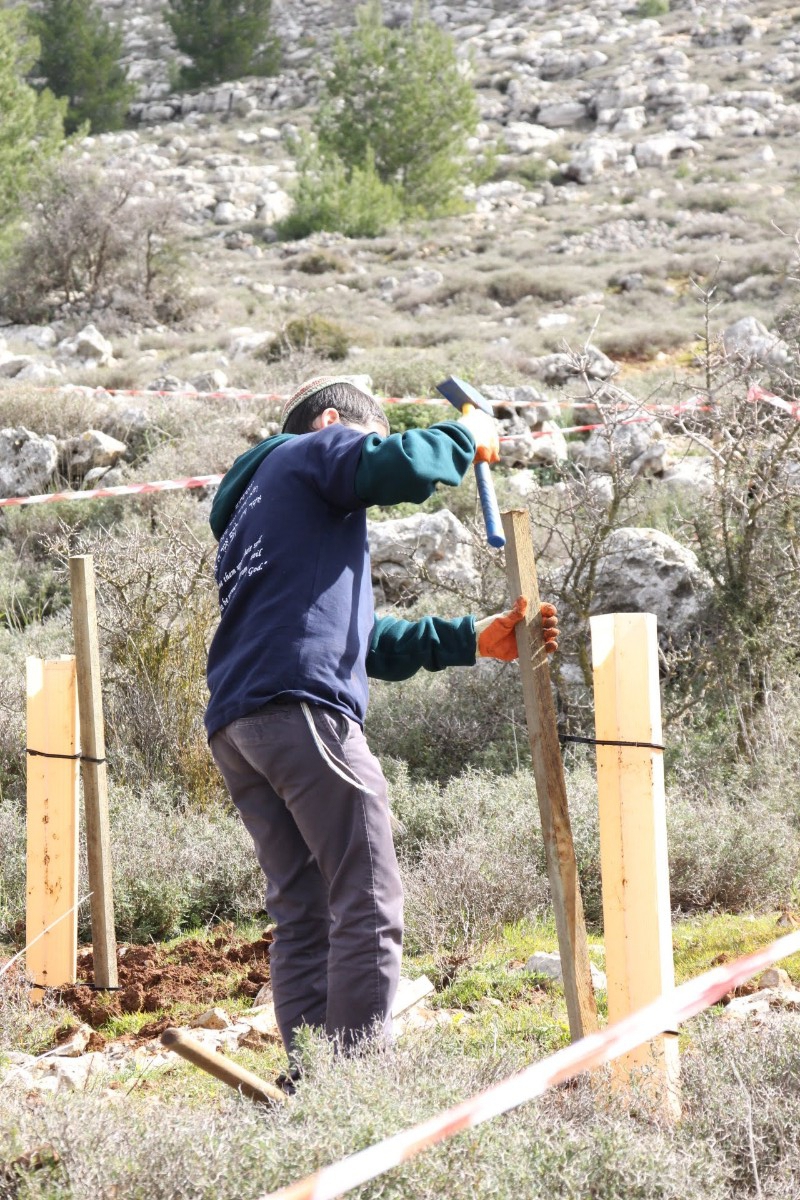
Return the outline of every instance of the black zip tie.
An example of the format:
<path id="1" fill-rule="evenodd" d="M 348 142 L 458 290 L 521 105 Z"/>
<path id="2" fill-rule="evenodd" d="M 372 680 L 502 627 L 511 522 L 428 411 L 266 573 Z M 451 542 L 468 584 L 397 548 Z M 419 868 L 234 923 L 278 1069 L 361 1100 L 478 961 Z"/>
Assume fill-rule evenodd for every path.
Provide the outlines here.
<path id="1" fill-rule="evenodd" d="M 47 752 L 43 752 L 29 748 L 26 748 L 27 755 L 34 756 L 66 760 L 78 760 L 82 757 L 80 753 L 74 754 L 63 754 Z"/>
<path id="2" fill-rule="evenodd" d="M 26 748 L 26 753 L 31 756 L 43 757 L 57 759 L 74 761 L 78 760 L 100 765 L 107 762 L 106 757 L 98 758 L 78 753 L 73 755 L 39 751 L 30 748 Z"/>
<path id="3" fill-rule="evenodd" d="M 560 743 L 576 743 L 599 746 L 642 748 L 650 749 L 660 751 L 665 751 L 665 746 L 653 743 L 633 741 L 621 741 L 598 739 L 588 737 L 573 735 L 561 735 L 560 733 L 559 738 Z"/>
<path id="4" fill-rule="evenodd" d="M 27 986 L 32 989 L 37 988 L 48 989 L 52 991 L 60 992 L 75 987 L 83 987 L 97 992 L 114 991 L 124 990 L 125 985 L 109 986 L 101 986 L 85 981 L 75 981 L 74 983 L 57 986 L 41 983 L 29 979 L 24 981 Z"/>

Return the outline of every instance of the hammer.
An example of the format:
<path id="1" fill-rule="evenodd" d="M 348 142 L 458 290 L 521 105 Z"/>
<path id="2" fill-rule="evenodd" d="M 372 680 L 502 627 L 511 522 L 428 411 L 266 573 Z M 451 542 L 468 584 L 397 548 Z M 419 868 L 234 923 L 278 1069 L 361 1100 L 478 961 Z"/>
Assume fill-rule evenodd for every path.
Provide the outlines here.
<path id="1" fill-rule="evenodd" d="M 486 527 L 488 544 L 499 549 L 505 545 L 505 537 L 502 530 L 502 526 L 489 464 L 485 462 L 476 462 L 474 466 L 478 490 Z M 437 385 L 437 390 L 465 416 L 475 408 L 481 409 L 490 416 L 494 415 L 490 402 L 473 386 L 457 377 L 450 377 Z"/>

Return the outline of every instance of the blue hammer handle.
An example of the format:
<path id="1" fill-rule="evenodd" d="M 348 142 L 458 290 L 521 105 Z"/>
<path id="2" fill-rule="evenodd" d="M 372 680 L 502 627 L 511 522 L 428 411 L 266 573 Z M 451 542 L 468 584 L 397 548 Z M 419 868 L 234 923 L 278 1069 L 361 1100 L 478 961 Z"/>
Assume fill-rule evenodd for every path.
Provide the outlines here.
<path id="1" fill-rule="evenodd" d="M 485 522 L 488 543 L 494 548 L 503 548 L 506 540 L 502 530 L 502 524 L 489 464 L 485 462 L 479 462 L 474 464 L 477 486 Z"/>
<path id="2" fill-rule="evenodd" d="M 503 530 L 493 482 L 489 466 L 487 462 L 479 462 L 474 464 L 477 486 L 485 523 L 488 543 L 494 548 L 502 548 L 506 541 Z M 475 406 L 493 417 L 493 409 L 483 395 L 470 384 L 456 377 L 452 377 L 437 385 L 437 390 L 461 412 Z"/>

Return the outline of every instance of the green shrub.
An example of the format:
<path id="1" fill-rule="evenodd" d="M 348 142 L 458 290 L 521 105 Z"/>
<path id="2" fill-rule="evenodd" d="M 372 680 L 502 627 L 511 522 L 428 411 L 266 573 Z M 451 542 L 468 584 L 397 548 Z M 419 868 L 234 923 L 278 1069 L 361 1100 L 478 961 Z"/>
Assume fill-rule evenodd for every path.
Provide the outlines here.
<path id="1" fill-rule="evenodd" d="M 135 95 L 135 87 L 128 81 L 126 71 L 120 62 L 123 51 L 122 33 L 104 18 L 102 9 L 92 0 L 41 0 L 29 13 L 30 29 L 41 45 L 35 75 L 42 78 L 54 94 L 67 100 L 65 127 L 70 134 L 87 124 L 93 133 L 119 129 L 125 124 L 128 108 Z"/>
<path id="2" fill-rule="evenodd" d="M 322 249 L 310 251 L 296 259 L 292 264 L 295 270 L 311 275 L 319 275 L 331 272 L 341 273 L 347 271 L 348 265 L 343 258 L 336 254 Z"/>
<path id="3" fill-rule="evenodd" d="M 356 27 L 347 40 L 340 37 L 334 49 L 332 65 L 325 82 L 325 93 L 316 124 L 322 154 L 340 159 L 348 170 L 367 168 L 371 161 L 382 183 L 400 188 L 405 209 L 435 216 L 462 208 L 461 190 L 469 175 L 468 137 L 477 129 L 478 111 L 474 90 L 461 71 L 452 36 L 439 28 L 419 6 L 407 25 L 390 27 L 383 23 L 380 0 L 373 0 L 358 10 Z"/>
<path id="4" fill-rule="evenodd" d="M 437 422 L 448 419 L 448 414 L 441 404 L 415 404 L 392 403 L 385 405 L 385 412 L 389 422 L 390 433 L 404 432 L 410 429 L 421 428 L 426 428 Z"/>
<path id="5" fill-rule="evenodd" d="M 38 94 L 25 80 L 39 53 L 38 43 L 26 30 L 24 9 L 5 7 L 0 10 L 0 95 L 2 99 L 2 119 L 0 123 L 0 224 L 5 224 L 10 216 L 16 215 L 21 199 L 32 179 L 41 168 L 63 145 L 66 101 L 57 101 L 49 90 Z"/>
<path id="6" fill-rule="evenodd" d="M 402 215 L 402 205 L 397 188 L 393 183 L 383 181 L 378 175 L 372 155 L 369 151 L 363 163 L 347 166 L 336 154 L 321 155 L 312 141 L 306 141 L 298 153 L 298 180 L 293 190 L 294 208 L 278 226 L 279 236 L 290 239 L 299 239 L 319 231 L 336 231 L 351 237 L 376 237 L 398 222 Z"/>
<path id="7" fill-rule="evenodd" d="M 202 812 L 190 809 L 164 787 L 151 786 L 146 793 L 112 786 L 110 797 L 111 845 L 116 932 L 121 940 L 137 942 L 167 938 L 215 919 L 250 917 L 263 906 L 264 880 L 250 840 L 238 815 L 226 804 L 209 804 Z M 3 847 L 3 866 L 0 878 L 0 939 L 17 942 L 24 931 L 26 882 L 25 849 L 25 815 L 21 804 L 0 800 L 0 835 Z M 82 829 L 80 895 L 88 894 L 85 835 Z M 79 911 L 79 935 L 90 938 L 90 907 L 84 903 Z"/>
<path id="8" fill-rule="evenodd" d="M 278 68 L 280 60 L 280 46 L 270 28 L 272 0 L 239 0 L 235 4 L 229 0 L 169 0 L 165 16 L 175 38 L 177 48 L 191 60 L 191 64 L 182 66 L 178 73 L 179 82 L 188 89 L 251 75 L 261 76 L 273 74 Z"/>
<path id="9" fill-rule="evenodd" d="M 289 320 L 280 334 L 269 343 L 263 355 L 267 361 L 273 362 L 302 350 L 309 351 L 323 358 L 336 361 L 346 358 L 349 348 L 349 339 L 345 330 L 336 322 L 316 314 L 306 317 L 297 317 Z"/>
<path id="10" fill-rule="evenodd" d="M 112 794 L 111 827 L 116 928 L 119 937 L 130 942 L 169 937 L 215 919 L 250 917 L 263 906 L 264 879 L 254 853 L 251 841 L 238 815 L 226 805 L 207 805 L 201 813 L 176 803 L 174 796 L 162 790 L 151 789 L 147 795 L 118 790 Z"/>
<path id="11" fill-rule="evenodd" d="M 652 18 L 668 14 L 670 10 L 670 0 L 639 0 L 636 10 L 636 15 L 640 18 Z"/>

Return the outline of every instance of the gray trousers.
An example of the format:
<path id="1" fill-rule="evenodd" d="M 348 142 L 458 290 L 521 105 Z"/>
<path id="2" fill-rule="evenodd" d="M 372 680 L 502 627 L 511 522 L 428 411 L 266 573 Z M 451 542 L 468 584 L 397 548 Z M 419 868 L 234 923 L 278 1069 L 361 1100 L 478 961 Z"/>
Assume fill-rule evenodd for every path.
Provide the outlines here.
<path id="1" fill-rule="evenodd" d="M 277 927 L 271 949 L 270 966 L 276 1017 L 287 1052 L 292 1053 L 295 1032 L 303 1025 L 321 1027 L 347 1049 L 380 1023 L 388 1035 L 391 1030 L 391 1008 L 399 980 L 402 934 L 402 890 L 391 831 L 385 780 L 358 724 L 325 707 L 276 702 L 231 723 L 211 738 L 211 750 L 233 800 L 255 845 L 256 853 L 267 880 L 266 907 Z"/>

